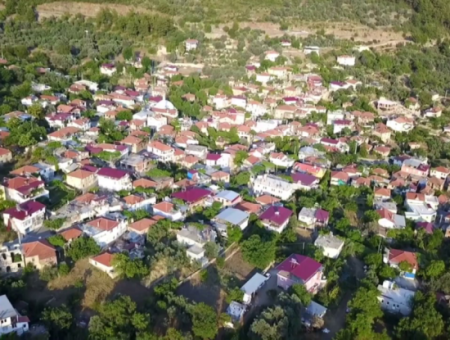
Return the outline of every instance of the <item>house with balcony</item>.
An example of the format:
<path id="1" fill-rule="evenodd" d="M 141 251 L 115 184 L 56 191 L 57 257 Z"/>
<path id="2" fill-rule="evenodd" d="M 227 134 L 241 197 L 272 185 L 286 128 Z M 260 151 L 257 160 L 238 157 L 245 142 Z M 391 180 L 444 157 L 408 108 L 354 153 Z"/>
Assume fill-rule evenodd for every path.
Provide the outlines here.
<path id="1" fill-rule="evenodd" d="M 442 166 L 439 166 L 435 168 L 431 168 L 430 172 L 430 176 L 433 177 L 439 178 L 445 180 L 450 174 L 450 169 L 447 168 Z"/>
<path id="2" fill-rule="evenodd" d="M 49 192 L 45 188 L 44 182 L 37 178 L 33 177 L 26 178 L 24 177 L 17 177 L 9 179 L 5 178 L 3 183 L 3 187 L 6 199 L 12 200 L 18 203 L 22 203 L 26 202 L 30 200 L 34 200 L 40 197 L 49 197 Z"/>
<path id="3" fill-rule="evenodd" d="M 15 333 L 18 337 L 29 331 L 29 325 L 30 319 L 26 316 L 22 316 L 12 305 L 6 295 L 0 295 L 0 325 L 1 323 L 0 332 L 0 338 L 7 334 Z"/>
<path id="4" fill-rule="evenodd" d="M 277 275 L 277 286 L 285 290 L 289 289 L 294 284 L 302 284 L 310 293 L 315 294 L 324 286 L 327 281 L 323 279 L 324 269 L 322 265 L 314 259 L 298 254 L 292 254 L 275 268 Z"/>
<path id="5" fill-rule="evenodd" d="M 126 196 L 122 199 L 124 203 L 123 206 L 125 210 L 132 211 L 142 210 L 149 211 L 151 206 L 156 203 L 156 196 L 151 196 L 149 197 L 140 195 L 132 194 L 127 196 Z"/>
<path id="6" fill-rule="evenodd" d="M 16 242 L 4 243 L 0 248 L 0 274 L 7 273 L 13 273 L 20 272 L 25 266 L 21 244 L 17 240 Z"/>
<path id="7" fill-rule="evenodd" d="M 407 210 L 405 213 L 405 217 L 414 221 L 424 222 L 428 222 L 432 223 L 435 221 L 439 204 L 437 197 L 430 195 L 426 195 L 421 193 L 407 192 L 406 195 L 404 205 Z"/>
<path id="8" fill-rule="evenodd" d="M 125 218 L 121 217 L 117 217 L 114 219 L 111 217 L 99 217 L 84 224 L 80 227 L 83 231 L 84 234 L 94 239 L 97 244 L 101 247 L 105 247 L 115 241 L 123 235 L 127 229 L 128 224 Z"/>
<path id="9" fill-rule="evenodd" d="M 407 316 L 411 314 L 415 292 L 410 290 L 398 287 L 395 283 L 387 280 L 385 280 L 382 285 L 378 285 L 377 290 L 378 288 L 379 293 L 378 300 L 381 306 L 381 309 L 390 313 L 394 313 L 399 314 L 403 316 Z"/>
<path id="10" fill-rule="evenodd" d="M 132 190 L 132 184 L 130 176 L 128 172 L 122 170 L 110 168 L 103 168 L 96 172 L 99 189 L 110 191 Z"/>
<path id="11" fill-rule="evenodd" d="M 290 167 L 294 164 L 294 160 L 282 153 L 271 153 L 269 157 L 269 161 L 277 166 L 286 168 Z"/>
<path id="12" fill-rule="evenodd" d="M 208 166 L 212 167 L 229 168 L 231 164 L 231 158 L 229 154 L 224 153 L 220 154 L 216 153 L 208 153 L 206 157 L 205 164 Z"/>
<path id="13" fill-rule="evenodd" d="M 259 216 L 259 218 L 266 229 L 276 232 L 281 233 L 285 230 L 293 213 L 290 209 L 285 208 L 281 206 L 272 205 L 265 211 Z"/>
<path id="14" fill-rule="evenodd" d="M 317 227 L 323 227 L 328 225 L 329 217 L 329 213 L 323 209 L 317 208 L 309 208 L 303 207 L 299 213 L 298 220 L 303 227 L 311 229 L 315 229 Z"/>
<path id="15" fill-rule="evenodd" d="M 147 149 L 147 151 L 154 155 L 157 160 L 163 162 L 169 162 L 173 161 L 174 155 L 175 150 L 172 147 L 158 141 L 152 141 L 148 144 Z"/>
<path id="16" fill-rule="evenodd" d="M 13 208 L 7 209 L 3 212 L 4 225 L 11 228 L 18 233 L 25 235 L 42 227 L 45 215 L 46 206 L 38 202 L 32 201 L 27 201 L 29 202 L 22 203 Z"/>

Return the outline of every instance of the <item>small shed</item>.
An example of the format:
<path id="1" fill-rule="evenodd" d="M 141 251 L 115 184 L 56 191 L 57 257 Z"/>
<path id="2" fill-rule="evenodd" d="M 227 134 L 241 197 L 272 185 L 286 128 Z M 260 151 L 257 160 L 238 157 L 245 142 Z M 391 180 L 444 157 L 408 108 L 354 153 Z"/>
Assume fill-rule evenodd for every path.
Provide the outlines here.
<path id="1" fill-rule="evenodd" d="M 241 288 L 241 292 L 242 290 L 244 292 L 243 301 L 244 304 L 250 304 L 252 300 L 253 296 L 264 284 L 268 278 L 268 277 L 265 276 L 259 273 L 255 273 Z"/>

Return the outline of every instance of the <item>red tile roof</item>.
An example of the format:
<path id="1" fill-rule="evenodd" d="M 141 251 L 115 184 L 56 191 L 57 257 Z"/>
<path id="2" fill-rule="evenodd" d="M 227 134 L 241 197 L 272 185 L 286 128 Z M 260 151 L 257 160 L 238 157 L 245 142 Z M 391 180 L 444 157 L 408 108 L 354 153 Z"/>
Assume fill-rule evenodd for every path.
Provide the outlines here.
<path id="1" fill-rule="evenodd" d="M 38 256 L 39 259 L 42 260 L 54 257 L 56 260 L 56 252 L 54 247 L 46 240 L 39 240 L 37 241 L 23 244 L 23 249 L 25 257 L 31 257 Z"/>
<path id="2" fill-rule="evenodd" d="M 83 233 L 79 228 L 75 227 L 71 227 L 59 233 L 62 237 L 68 241 L 80 237 Z"/>
<path id="3" fill-rule="evenodd" d="M 105 253 L 98 255 L 91 259 L 107 267 L 112 267 L 112 261 L 115 255 L 108 252 L 105 252 Z"/>
<path id="4" fill-rule="evenodd" d="M 102 217 L 101 217 L 94 220 L 87 222 L 87 225 L 106 231 L 109 231 L 115 228 L 119 225 L 119 222 Z"/>
<path id="5" fill-rule="evenodd" d="M 418 262 L 416 253 L 411 252 L 402 250 L 394 249 L 390 249 L 389 252 L 389 263 L 397 264 L 397 265 L 404 261 L 408 262 L 414 269 L 418 269 Z"/>

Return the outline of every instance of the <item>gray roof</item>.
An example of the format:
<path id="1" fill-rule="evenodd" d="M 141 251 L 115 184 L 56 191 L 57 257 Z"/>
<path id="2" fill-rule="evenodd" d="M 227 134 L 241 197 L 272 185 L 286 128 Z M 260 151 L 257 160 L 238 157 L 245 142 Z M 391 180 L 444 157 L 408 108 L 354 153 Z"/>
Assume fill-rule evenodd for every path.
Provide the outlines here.
<path id="1" fill-rule="evenodd" d="M 224 190 L 220 192 L 215 196 L 217 197 L 225 199 L 229 201 L 233 201 L 234 200 L 238 197 L 239 197 L 239 194 L 233 191 L 229 190 Z"/>
<path id="2" fill-rule="evenodd" d="M 0 319 L 5 319 L 11 317 L 17 316 L 18 314 L 16 310 L 14 309 L 7 296 L 5 295 L 1 295 L 0 298 Z"/>
<path id="3" fill-rule="evenodd" d="M 230 223 L 234 225 L 238 225 L 248 218 L 249 218 L 249 214 L 245 212 L 238 209 L 232 208 L 227 208 L 217 215 L 215 218 L 218 222 L 223 221 L 221 222 L 226 222 Z"/>
<path id="4" fill-rule="evenodd" d="M 313 316 L 317 316 L 321 318 L 324 316 L 327 311 L 327 308 L 313 301 L 311 301 L 311 302 L 306 309 L 306 311 L 309 315 Z"/>
<path id="5" fill-rule="evenodd" d="M 330 248 L 334 249 L 338 249 L 343 246 L 344 243 L 345 242 L 332 234 L 327 234 L 325 235 L 319 235 L 317 239 L 315 240 L 314 245 L 317 247 Z"/>
<path id="6" fill-rule="evenodd" d="M 250 295 L 256 292 L 267 279 L 267 277 L 259 273 L 255 273 L 241 288 L 241 292 L 242 291 L 247 294 Z"/>

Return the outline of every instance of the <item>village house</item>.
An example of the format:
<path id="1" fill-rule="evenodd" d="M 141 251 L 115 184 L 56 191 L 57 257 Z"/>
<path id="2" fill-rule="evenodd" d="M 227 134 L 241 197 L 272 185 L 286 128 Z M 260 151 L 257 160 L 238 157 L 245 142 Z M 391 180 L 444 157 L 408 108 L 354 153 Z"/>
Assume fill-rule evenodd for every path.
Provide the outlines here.
<path id="1" fill-rule="evenodd" d="M 291 197 L 295 190 L 295 185 L 292 183 L 282 178 L 269 174 L 264 174 L 256 177 L 252 184 L 255 195 L 259 195 L 266 194 L 275 196 L 280 198 L 283 200 L 287 200 Z"/>
<path id="2" fill-rule="evenodd" d="M 337 56 L 337 63 L 342 66 L 355 66 L 356 57 L 347 55 Z"/>
<path id="3" fill-rule="evenodd" d="M 98 245 L 102 248 L 110 244 L 115 241 L 123 235 L 127 229 L 127 223 L 126 219 L 112 219 L 108 217 L 101 217 L 87 222 L 80 227 L 83 231 L 85 235 L 93 238 Z"/>
<path id="4" fill-rule="evenodd" d="M 435 168 L 431 168 L 430 172 L 430 176 L 433 177 L 439 178 L 445 180 L 448 176 L 450 173 L 450 169 L 446 168 L 442 166 L 439 166 Z"/>
<path id="5" fill-rule="evenodd" d="M 333 235 L 333 232 L 328 234 L 322 234 L 318 236 L 314 243 L 315 246 L 322 249 L 324 256 L 329 257 L 327 258 L 337 259 L 339 255 L 343 248 L 345 241 Z"/>
<path id="6" fill-rule="evenodd" d="M 287 168 L 292 166 L 294 164 L 294 160 L 290 158 L 286 155 L 282 153 L 271 153 L 269 157 L 269 161 L 277 166 L 283 167 Z"/>
<path id="7" fill-rule="evenodd" d="M 213 218 L 213 223 L 216 229 L 222 236 L 227 237 L 227 230 L 228 226 L 237 227 L 243 230 L 248 226 L 249 214 L 241 210 L 234 208 L 227 208 L 221 212 Z"/>
<path id="8" fill-rule="evenodd" d="M 89 259 L 89 263 L 93 266 L 105 273 L 113 279 L 118 276 L 114 269 L 113 262 L 114 255 L 109 252 L 106 252 L 99 255 L 93 257 Z"/>
<path id="9" fill-rule="evenodd" d="M 350 178 L 349 174 L 343 171 L 333 171 L 331 174 L 330 185 L 334 186 L 345 185 L 347 184 Z"/>
<path id="10" fill-rule="evenodd" d="M 199 43 L 198 40 L 194 39 L 189 39 L 185 41 L 185 48 L 187 52 L 197 49 Z"/>
<path id="11" fill-rule="evenodd" d="M 174 154 L 174 149 L 171 147 L 158 141 L 153 141 L 148 144 L 147 148 L 148 152 L 149 152 L 156 156 L 156 158 L 160 161 L 164 162 L 168 162 L 172 161 Z"/>
<path id="12" fill-rule="evenodd" d="M 173 193 L 172 198 L 180 199 L 186 204 L 191 211 L 198 206 L 203 206 L 206 199 L 212 196 L 212 192 L 208 190 L 196 187 L 191 187 L 179 192 Z"/>
<path id="13" fill-rule="evenodd" d="M 184 217 L 183 213 L 179 210 L 176 209 L 174 204 L 170 202 L 165 201 L 152 205 L 153 214 L 156 215 L 161 216 L 168 219 L 172 221 L 175 221 L 182 220 Z"/>
<path id="14" fill-rule="evenodd" d="M 66 175 L 66 183 L 70 186 L 75 188 L 83 192 L 85 192 L 94 187 L 97 186 L 97 176 L 95 172 L 93 172 L 81 169 L 79 169 Z"/>
<path id="15" fill-rule="evenodd" d="M 406 224 L 405 216 L 394 213 L 386 209 L 385 209 L 376 210 L 380 217 L 378 220 L 378 223 L 380 227 L 387 229 L 401 229 L 405 228 Z"/>
<path id="16" fill-rule="evenodd" d="M 287 291 L 293 284 L 300 284 L 304 286 L 306 290 L 313 294 L 317 293 L 325 284 L 326 281 L 323 278 L 323 266 L 315 260 L 305 256 L 296 254 L 292 254 L 275 268 L 277 272 L 277 286 Z"/>
<path id="17" fill-rule="evenodd" d="M 3 217 L 4 225 L 11 228 L 18 233 L 25 235 L 42 227 L 45 216 L 46 206 L 38 202 L 32 201 L 27 201 L 29 202 L 22 203 L 13 208 L 6 209 L 3 213 Z"/>
<path id="18" fill-rule="evenodd" d="M 202 264 L 208 263 L 206 258 L 205 260 L 205 252 L 204 247 L 206 243 L 211 242 L 215 242 L 217 234 L 210 226 L 206 226 L 204 229 L 200 230 L 196 227 L 191 225 L 188 225 L 177 232 L 177 241 L 181 244 L 187 247 L 186 253 L 189 258 L 194 261 L 198 261 Z"/>
<path id="19" fill-rule="evenodd" d="M 24 240 L 22 244 L 23 253 L 24 261 L 27 265 L 30 265 L 39 270 L 43 269 L 44 267 L 58 265 L 56 249 L 46 240 L 38 240 L 29 242 Z"/>
<path id="20" fill-rule="evenodd" d="M 266 211 L 262 213 L 259 217 L 262 223 L 268 230 L 273 231 L 280 233 L 284 231 L 288 225 L 291 216 L 294 213 L 290 210 L 281 206 L 274 206 L 269 207 Z"/>
<path id="21" fill-rule="evenodd" d="M 127 196 L 123 197 L 124 205 L 124 209 L 130 211 L 134 211 L 141 210 L 150 211 L 151 204 L 152 205 L 156 203 L 156 196 L 152 196 L 148 197 L 135 194 L 132 194 Z"/>
<path id="22" fill-rule="evenodd" d="M 206 157 L 205 164 L 210 167 L 219 167 L 223 169 L 229 168 L 231 164 L 231 158 L 229 154 L 225 153 L 220 154 L 216 153 L 208 153 Z"/>
<path id="23" fill-rule="evenodd" d="M 385 280 L 382 285 L 378 285 L 379 296 L 377 297 L 382 309 L 386 311 L 391 313 L 400 314 L 404 316 L 408 316 L 412 310 L 412 303 L 414 298 L 415 292 L 413 291 L 398 287 L 395 283 L 387 280 Z"/>
<path id="24" fill-rule="evenodd" d="M 126 172 L 122 170 L 110 168 L 101 168 L 96 174 L 99 188 L 104 189 L 102 190 L 112 191 L 131 190 L 132 186 L 130 175 Z"/>
<path id="25" fill-rule="evenodd" d="M 295 173 L 291 175 L 291 177 L 296 188 L 296 190 L 302 190 L 309 191 L 309 190 L 317 188 L 319 184 L 319 179 L 311 175 L 304 173 Z"/>
<path id="26" fill-rule="evenodd" d="M 0 332 L 0 336 L 3 337 L 3 335 L 14 333 L 19 337 L 25 333 L 29 331 L 29 324 L 30 320 L 27 316 L 23 316 L 14 308 L 6 295 L 0 295 L 0 311 L 1 315 L 0 320 L 1 325 Z"/>
<path id="27" fill-rule="evenodd" d="M 48 197 L 49 191 L 45 189 L 45 185 L 44 182 L 37 178 L 33 177 L 15 177 L 10 179 L 5 178 L 2 184 L 6 199 L 14 201 L 18 203 L 22 203 L 42 197 Z"/>
<path id="28" fill-rule="evenodd" d="M 328 225 L 329 217 L 329 213 L 323 209 L 317 208 L 309 208 L 303 207 L 299 213 L 298 218 L 300 225 L 306 228 L 313 229 L 317 227 L 323 227 Z"/>
<path id="29" fill-rule="evenodd" d="M 0 148 L 0 165 L 10 162 L 12 159 L 12 154 L 10 150 L 4 148 Z"/>
<path id="30" fill-rule="evenodd" d="M 416 253 L 397 249 L 392 249 L 386 248 L 383 257 L 383 262 L 390 265 L 392 267 L 398 269 L 402 272 L 404 277 L 408 279 L 414 279 L 416 273 L 419 268 L 418 261 Z"/>
<path id="31" fill-rule="evenodd" d="M 223 207 L 228 207 L 233 206 L 241 202 L 242 201 L 242 197 L 237 193 L 233 191 L 229 190 L 222 190 L 214 196 L 214 200 L 221 203 Z"/>
<path id="32" fill-rule="evenodd" d="M 116 73 L 117 70 L 114 64 L 106 63 L 107 64 L 102 64 L 100 68 L 100 73 L 104 75 L 111 76 Z"/>
<path id="33" fill-rule="evenodd" d="M 439 203 L 437 197 L 420 193 L 407 192 L 406 195 L 404 205 L 407 210 L 405 213 L 405 217 L 414 221 L 425 222 L 434 222 L 436 218 L 437 210 Z"/>

